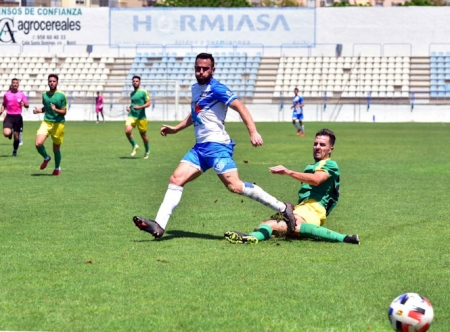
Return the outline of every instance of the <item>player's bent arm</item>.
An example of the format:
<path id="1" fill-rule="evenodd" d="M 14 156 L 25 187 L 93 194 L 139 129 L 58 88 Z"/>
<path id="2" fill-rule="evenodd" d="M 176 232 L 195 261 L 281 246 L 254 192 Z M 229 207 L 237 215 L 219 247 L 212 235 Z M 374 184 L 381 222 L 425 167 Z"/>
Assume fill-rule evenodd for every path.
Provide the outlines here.
<path id="1" fill-rule="evenodd" d="M 52 110 L 61 115 L 66 115 L 67 111 L 66 107 L 62 108 L 63 109 L 59 109 L 55 106 L 56 105 L 52 103 L 50 104 L 52 109 Z"/>
<path id="2" fill-rule="evenodd" d="M 309 184 L 313 186 L 317 186 L 324 182 L 329 178 L 329 174 L 325 171 L 317 171 L 314 173 L 309 173 L 297 172 L 286 168 L 280 165 L 281 166 L 277 166 L 269 168 L 270 172 L 275 173 L 273 174 L 287 175 L 298 181 Z"/>
<path id="3" fill-rule="evenodd" d="M 33 111 L 34 114 L 43 113 L 45 112 L 44 107 L 40 108 L 35 107 Z"/>
<path id="4" fill-rule="evenodd" d="M 59 109 L 55 108 L 54 111 L 59 114 L 62 115 L 66 115 L 67 111 L 67 110 L 66 108 L 62 109 Z"/>
<path id="5" fill-rule="evenodd" d="M 168 134 L 175 134 L 180 131 L 192 125 L 193 124 L 192 119 L 190 113 L 187 117 L 178 124 L 175 126 L 169 126 L 165 124 L 164 123 L 161 129 L 160 128 L 160 133 L 162 136 L 166 136 Z"/>
<path id="6" fill-rule="evenodd" d="M 240 100 L 236 99 L 228 106 L 231 108 L 237 112 L 238 112 L 247 128 L 248 131 L 250 135 L 250 139 L 253 146 L 259 146 L 263 145 L 263 140 L 261 136 L 258 132 L 256 128 L 256 126 L 252 117 L 249 111 L 245 105 L 240 101 Z"/>
<path id="7" fill-rule="evenodd" d="M 134 106 L 135 110 L 145 109 L 143 108 L 148 108 L 150 106 L 151 100 L 149 99 L 145 104 L 140 106 L 135 106 L 135 108 Z"/>
<path id="8" fill-rule="evenodd" d="M 240 100 L 236 99 L 228 106 L 231 108 L 237 112 L 238 112 L 247 128 L 251 136 L 252 133 L 257 133 L 257 131 L 256 126 L 250 113 L 247 108 Z"/>

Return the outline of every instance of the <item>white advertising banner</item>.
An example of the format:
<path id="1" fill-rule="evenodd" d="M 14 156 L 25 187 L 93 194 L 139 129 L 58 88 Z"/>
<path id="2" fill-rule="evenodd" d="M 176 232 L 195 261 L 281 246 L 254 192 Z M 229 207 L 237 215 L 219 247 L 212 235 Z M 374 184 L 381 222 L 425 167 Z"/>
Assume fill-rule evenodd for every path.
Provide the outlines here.
<path id="1" fill-rule="evenodd" d="M 315 45 L 315 9 L 309 8 L 273 8 L 269 9 L 253 8 L 238 9 L 210 8 L 167 8 L 131 9 L 111 8 L 110 44 L 114 45 L 125 46 L 160 44 L 169 45 L 216 46 L 261 44 L 268 47 L 279 46 L 283 44 Z"/>
<path id="2" fill-rule="evenodd" d="M 4 7 L 0 9 L 0 45 L 9 46 L 17 45 L 24 46 L 55 46 L 97 44 L 107 44 L 109 32 L 109 8 L 90 9 L 78 8 L 58 8 L 36 7 Z"/>

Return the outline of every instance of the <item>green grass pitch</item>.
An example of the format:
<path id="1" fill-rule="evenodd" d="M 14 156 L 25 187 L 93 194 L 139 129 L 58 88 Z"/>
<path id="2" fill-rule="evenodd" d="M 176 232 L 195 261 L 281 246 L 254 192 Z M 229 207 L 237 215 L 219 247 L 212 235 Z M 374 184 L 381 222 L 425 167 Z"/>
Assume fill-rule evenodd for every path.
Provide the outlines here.
<path id="1" fill-rule="evenodd" d="M 312 161 L 312 146 L 315 132 L 323 127 L 334 129 L 337 139 L 333 156 L 341 168 L 341 200 L 324 225 L 344 234 L 360 234 L 361 246 L 311 241 L 290 241 L 275 239 L 255 245 L 232 245 L 222 238 L 226 230 L 250 231 L 273 212 L 246 198 L 228 192 L 211 170 L 186 186 L 181 203 L 173 214 L 164 237 L 158 241 L 135 227 L 132 221 L 133 214 L 154 217 L 166 191 L 169 177 L 181 158 L 194 143 L 193 128 L 164 138 L 159 135 L 160 122 L 149 123 L 151 157 L 145 161 L 142 141 L 135 130 L 136 140 L 141 147 L 136 158 L 130 157 L 131 147 L 124 135 L 124 123 L 67 122 L 65 142 L 62 148 L 62 175 L 52 178 L 53 160 L 45 171 L 38 170 L 42 159 L 35 149 L 34 141 L 39 122 L 26 122 L 23 143 L 16 158 L 11 157 L 12 141 L 0 138 L 0 249 L 0 330 L 63 331 L 391 331 L 386 312 L 390 302 L 403 292 L 417 292 L 429 298 L 436 312 L 431 331 L 448 331 L 450 324 L 450 225 L 450 148 L 450 124 L 306 123 L 306 137 L 298 137 L 291 123 L 257 123 L 265 142 L 263 147 L 252 148 L 244 123 L 229 123 L 226 128 L 236 142 L 235 156 L 241 179 L 257 184 L 280 199 L 294 202 L 300 184 L 289 178 L 270 174 L 268 167 L 280 164 L 299 171 Z M 46 146 L 51 153 L 51 141 L 47 139 Z"/>

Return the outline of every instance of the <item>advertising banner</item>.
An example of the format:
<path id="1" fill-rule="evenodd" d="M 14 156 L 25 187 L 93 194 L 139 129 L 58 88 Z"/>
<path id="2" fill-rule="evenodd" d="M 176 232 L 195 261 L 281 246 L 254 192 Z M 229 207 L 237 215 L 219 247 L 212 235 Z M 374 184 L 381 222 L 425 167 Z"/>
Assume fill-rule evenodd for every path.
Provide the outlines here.
<path id="1" fill-rule="evenodd" d="M 109 8 L 86 9 L 82 8 L 58 8 L 36 7 L 4 7 L 0 9 L 0 45 L 10 46 L 13 45 L 52 46 L 96 44 L 107 44 L 109 32 Z"/>
<path id="2" fill-rule="evenodd" d="M 159 44 L 172 45 L 215 46 L 260 44 L 270 47 L 286 44 L 313 45 L 315 41 L 315 8 L 271 8 L 267 9 L 257 8 L 234 9 L 214 8 L 159 8 L 143 9 L 111 8 L 110 17 L 110 44 L 125 46 Z"/>

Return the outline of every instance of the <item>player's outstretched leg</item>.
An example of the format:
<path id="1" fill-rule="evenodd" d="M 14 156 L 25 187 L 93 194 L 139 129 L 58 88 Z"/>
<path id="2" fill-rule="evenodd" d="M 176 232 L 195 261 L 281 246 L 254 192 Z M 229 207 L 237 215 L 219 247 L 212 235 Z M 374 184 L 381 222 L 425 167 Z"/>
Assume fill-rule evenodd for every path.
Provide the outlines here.
<path id="1" fill-rule="evenodd" d="M 296 224 L 296 219 L 293 212 L 294 208 L 293 204 L 286 202 L 285 201 L 286 207 L 286 208 L 284 212 L 281 214 L 284 216 L 286 224 L 288 229 L 287 230 L 288 234 L 293 233 L 295 232 Z"/>
<path id="2" fill-rule="evenodd" d="M 355 244 L 359 245 L 360 244 L 360 240 L 358 235 L 356 234 L 352 235 L 347 235 L 344 239 L 343 243 Z"/>
<path id="3" fill-rule="evenodd" d="M 145 231 L 151 234 L 156 238 L 158 238 L 162 237 L 165 231 L 156 221 L 146 219 L 138 216 L 133 216 L 133 220 L 135 224 L 140 230 Z"/>
<path id="4" fill-rule="evenodd" d="M 41 171 L 42 170 L 46 168 L 48 164 L 51 159 L 51 157 L 50 156 L 46 156 L 48 157 L 44 159 L 40 167 Z"/>
<path id="5" fill-rule="evenodd" d="M 237 244 L 242 244 L 246 243 L 251 244 L 256 244 L 258 243 L 258 239 L 256 237 L 249 234 L 239 232 L 235 231 L 228 231 L 224 233 L 225 240 L 226 238 L 230 243 Z"/>
<path id="6" fill-rule="evenodd" d="M 136 144 L 137 145 L 134 145 L 132 149 L 131 156 L 134 157 L 136 155 L 137 151 L 139 148 L 140 147 Z"/>

